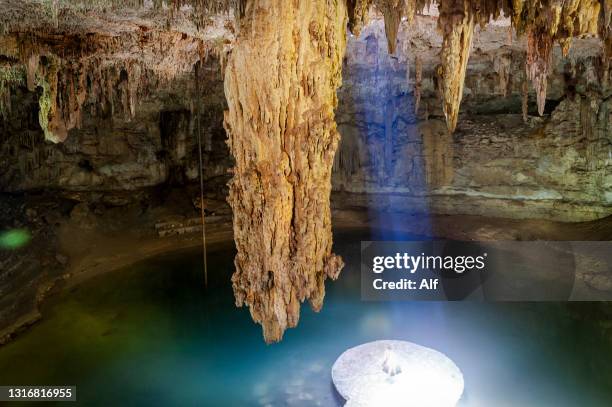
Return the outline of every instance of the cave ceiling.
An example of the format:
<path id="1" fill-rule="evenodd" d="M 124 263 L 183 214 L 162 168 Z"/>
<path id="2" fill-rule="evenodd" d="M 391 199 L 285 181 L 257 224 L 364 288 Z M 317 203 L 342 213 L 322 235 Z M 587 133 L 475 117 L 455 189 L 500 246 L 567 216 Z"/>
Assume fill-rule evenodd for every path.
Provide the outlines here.
<path id="1" fill-rule="evenodd" d="M 0 112 L 10 108 L 10 88 L 25 83 L 30 90 L 36 87 L 42 89 L 40 122 L 48 140 L 58 142 L 66 138 L 68 130 L 79 125 L 80 109 L 85 99 L 91 97 L 112 102 L 113 97 L 104 94 L 104 76 L 109 75 L 108 81 L 121 84 L 113 87 L 126 94 L 115 96 L 122 106 L 110 107 L 115 112 L 134 114 L 136 94 L 147 78 L 170 80 L 179 73 L 189 72 L 197 61 L 212 52 L 219 54 L 230 48 L 248 7 L 256 7 L 258 2 L 241 0 L 94 0 L 86 2 L 78 0 L 1 0 L 0 8 Z M 540 0 L 536 1 L 508 0 L 451 0 L 447 1 L 415 0 L 346 0 L 348 27 L 357 36 L 373 12 L 380 12 L 384 19 L 389 53 L 395 52 L 401 22 L 411 23 L 415 15 L 425 13 L 438 16 L 438 28 L 443 38 L 436 75 L 439 82 L 441 100 L 449 131 L 454 132 L 457 123 L 474 29 L 477 24 L 481 27 L 501 18 L 507 19 L 517 35 L 526 37 L 526 72 L 532 88 L 537 96 L 538 112 L 543 114 L 552 48 L 555 43 L 559 44 L 566 56 L 574 37 L 596 36 L 601 39 L 601 75 L 607 78 L 612 56 L 612 0 Z M 121 74 L 129 76 L 125 84 L 121 82 Z M 63 106 L 57 106 L 56 99 L 64 100 Z M 115 73 L 105 73 L 110 68 Z"/>

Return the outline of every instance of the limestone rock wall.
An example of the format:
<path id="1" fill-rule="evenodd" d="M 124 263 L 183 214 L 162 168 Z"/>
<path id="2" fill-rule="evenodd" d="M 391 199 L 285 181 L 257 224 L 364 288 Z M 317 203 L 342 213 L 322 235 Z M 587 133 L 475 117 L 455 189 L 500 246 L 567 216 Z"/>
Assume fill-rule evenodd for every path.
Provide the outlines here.
<path id="1" fill-rule="evenodd" d="M 483 30 L 476 26 L 473 42 L 474 47 L 468 64 L 461 113 L 455 134 L 450 135 L 446 128 L 437 65 L 442 38 L 435 29 L 436 19 L 423 16 L 416 18 L 413 27 L 401 26 L 396 56 L 388 56 L 382 18 L 378 18 L 349 41 L 337 117 L 342 140 L 335 160 L 333 182 L 335 207 L 352 206 L 378 211 L 397 211 L 417 213 L 470 214 L 517 218 L 541 218 L 565 221 L 580 221 L 601 218 L 612 214 L 612 164 L 611 89 L 603 84 L 599 43 L 592 39 L 575 40 L 566 59 L 558 46 L 553 49 L 553 64 L 548 76 L 547 102 L 544 116 L 539 118 L 535 92 L 524 94 L 526 39 L 508 35 L 508 25 L 489 26 Z M 527 101 L 526 123 L 522 115 L 523 101 Z"/>
<path id="2" fill-rule="evenodd" d="M 85 103 L 81 128 L 71 130 L 65 141 L 57 144 L 47 141 L 38 121 L 38 94 L 21 87 L 14 91 L 11 115 L 0 121 L 0 159 L 3 164 L 0 168 L 0 190 L 7 192 L 53 189 L 69 192 L 87 191 L 110 192 L 132 191 L 168 183 L 179 185 L 197 180 L 199 165 L 198 160 L 196 114 L 193 108 L 193 99 L 184 97 L 192 92 L 194 79 L 192 75 L 186 74 L 169 83 L 155 85 L 138 103 L 138 107 L 133 118 L 96 112 Z M 223 188 L 229 177 L 227 171 L 232 162 L 225 144 L 226 135 L 222 125 L 222 114 L 225 104 L 218 60 L 211 60 L 208 65 L 206 79 L 201 85 L 206 88 L 206 97 L 200 99 L 204 168 L 207 189 Z"/>

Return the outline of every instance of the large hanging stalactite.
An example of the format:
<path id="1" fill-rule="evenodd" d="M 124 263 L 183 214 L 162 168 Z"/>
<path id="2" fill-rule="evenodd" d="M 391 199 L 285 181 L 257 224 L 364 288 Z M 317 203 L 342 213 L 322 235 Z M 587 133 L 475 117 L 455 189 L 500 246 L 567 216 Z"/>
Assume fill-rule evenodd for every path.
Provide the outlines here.
<path id="1" fill-rule="evenodd" d="M 460 104 L 462 99 L 468 59 L 471 50 L 475 19 L 469 0 L 441 1 L 438 24 L 443 36 L 441 55 L 440 79 L 443 96 L 443 109 L 446 119 L 448 130 L 452 133 L 456 129 Z"/>
<path id="2" fill-rule="evenodd" d="M 248 305 L 253 319 L 262 324 L 265 341 L 270 342 L 281 340 L 284 330 L 297 325 L 301 303 L 308 298 L 314 310 L 319 310 L 323 304 L 325 278 L 337 278 L 343 261 L 332 253 L 331 216 L 330 212 L 331 172 L 339 138 L 333 112 L 337 104 L 336 90 L 341 82 L 341 65 L 346 43 L 347 10 L 342 0 L 319 0 L 304 2 L 288 2 L 284 0 L 255 0 L 247 4 L 240 34 L 226 66 L 225 91 L 229 109 L 225 115 L 225 124 L 229 139 L 228 143 L 236 162 L 228 199 L 233 209 L 234 236 L 238 254 L 235 260 L 236 271 L 232 278 L 237 306 Z"/>

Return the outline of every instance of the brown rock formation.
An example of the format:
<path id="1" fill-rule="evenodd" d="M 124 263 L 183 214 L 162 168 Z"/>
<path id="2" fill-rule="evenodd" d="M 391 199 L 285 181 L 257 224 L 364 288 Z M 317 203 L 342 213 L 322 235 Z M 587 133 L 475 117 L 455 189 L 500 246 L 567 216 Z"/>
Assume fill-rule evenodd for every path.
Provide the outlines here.
<path id="1" fill-rule="evenodd" d="M 347 0 L 347 5 L 349 21 L 349 29 L 355 36 L 359 36 L 362 28 L 367 24 L 368 20 L 369 9 L 372 2 L 372 0 Z"/>
<path id="2" fill-rule="evenodd" d="M 440 8 L 439 27 L 443 34 L 443 43 L 441 53 L 441 83 L 443 94 L 443 109 L 446 119 L 448 130 L 452 133 L 456 129 L 460 103 L 462 98 L 468 59 L 471 50 L 474 27 L 474 17 L 469 0 L 454 0 L 446 2 L 442 2 Z"/>
<path id="3" fill-rule="evenodd" d="M 309 299 L 314 310 L 319 310 L 323 304 L 325 278 L 337 278 L 343 264 L 340 258 L 332 254 L 332 241 L 329 199 L 331 188 L 331 170 L 339 138 L 334 117 L 334 109 L 337 104 L 336 90 L 341 83 L 341 64 L 345 49 L 347 12 L 343 2 L 321 0 L 305 2 L 287 2 L 283 0 L 260 0 L 248 4 L 241 25 L 241 31 L 226 67 L 225 86 L 229 110 L 224 117 L 231 151 L 236 161 L 229 199 L 234 212 L 234 236 L 238 252 L 235 261 L 236 271 L 232 278 L 237 306 L 248 305 L 254 321 L 262 324 L 266 342 L 279 341 L 287 328 L 296 326 L 299 318 L 300 303 Z"/>
<path id="4" fill-rule="evenodd" d="M 461 121 L 455 136 L 448 135 L 435 78 L 442 42 L 436 19 L 429 16 L 417 16 L 411 28 L 403 22 L 396 55 L 392 58 L 386 57 L 384 22 L 382 16 L 374 16 L 359 38 L 353 37 L 348 41 L 339 106 L 335 114 L 342 137 L 333 179 L 332 204 L 334 208 L 358 207 L 369 211 L 438 214 L 476 214 L 499 217 L 552 219 L 569 223 L 603 218 L 612 214 L 612 177 L 610 87 L 599 80 L 600 42 L 595 38 L 574 39 L 569 57 L 565 59 L 557 46 L 553 51 L 547 90 L 547 111 L 543 117 L 537 117 L 535 92 L 529 88 L 525 70 L 526 40 L 515 41 L 512 47 L 505 46 L 509 21 L 502 21 L 483 30 L 475 27 L 474 51 L 468 61 Z M 366 58 L 368 49 L 378 49 L 378 55 Z M 421 86 L 418 90 L 414 84 L 420 69 Z M 411 80 L 408 84 L 405 77 L 409 63 Z M 415 106 L 420 97 L 420 107 L 415 115 Z"/>
<path id="5" fill-rule="evenodd" d="M 551 59 L 551 55 L 553 44 L 552 38 L 548 32 L 536 28 L 532 29 L 530 28 L 527 35 L 527 56 L 526 63 L 528 79 L 532 82 L 536 92 L 538 110 L 539 116 L 543 115 L 546 99 L 547 81 Z"/>
<path id="6" fill-rule="evenodd" d="M 605 25 L 605 17 L 600 20 L 600 10 L 603 3 L 598 0 L 573 0 L 565 1 L 549 0 L 545 1 L 530 2 L 518 1 L 512 3 L 512 20 L 518 34 L 526 33 L 528 42 L 526 64 L 527 73 L 536 91 L 539 115 L 543 115 L 546 96 L 547 82 L 551 61 L 551 53 L 555 40 L 561 45 L 564 56 L 568 54 L 572 38 L 586 34 L 596 34 L 598 29 L 598 19 L 601 26 Z M 605 37 L 604 29 L 600 27 L 600 36 Z"/>
<path id="7" fill-rule="evenodd" d="M 599 35 L 603 42 L 602 63 L 602 69 L 604 74 L 602 79 L 606 83 L 609 79 L 609 70 L 612 59 L 612 0 L 602 0 L 599 21 Z"/>
<path id="8" fill-rule="evenodd" d="M 378 0 L 378 7 L 383 14 L 385 23 L 386 39 L 387 37 L 388 49 L 390 54 L 394 54 L 397 46 L 397 37 L 401 21 L 405 7 L 404 0 Z"/>

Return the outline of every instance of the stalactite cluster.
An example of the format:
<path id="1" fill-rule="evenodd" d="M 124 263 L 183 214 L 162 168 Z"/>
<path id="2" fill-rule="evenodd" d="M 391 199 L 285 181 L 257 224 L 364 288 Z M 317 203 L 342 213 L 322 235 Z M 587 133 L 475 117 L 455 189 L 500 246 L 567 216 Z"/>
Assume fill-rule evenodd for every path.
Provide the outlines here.
<path id="1" fill-rule="evenodd" d="M 456 127 L 475 25 L 483 27 L 491 21 L 503 15 L 511 18 L 512 24 L 518 35 L 525 35 L 527 39 L 526 73 L 536 92 L 539 113 L 543 114 L 546 97 L 547 78 L 550 70 L 550 62 L 553 45 L 557 43 L 561 46 L 564 56 L 568 54 L 572 37 L 598 33 L 603 42 L 602 61 L 603 76 L 607 80 L 612 56 L 612 0 L 539 0 L 535 1 L 513 0 L 438 0 L 439 14 L 438 27 L 443 36 L 443 42 L 440 54 L 441 64 L 438 73 L 443 102 L 443 107 L 449 131 L 453 132 Z M 395 51 L 400 21 L 405 17 L 409 22 L 415 14 L 429 6 L 430 1 L 412 0 L 353 0 L 348 2 L 350 22 L 349 26 L 356 35 L 367 18 L 369 6 L 374 5 L 383 15 L 390 54 Z M 501 70 L 502 81 L 505 72 Z"/>
<path id="2" fill-rule="evenodd" d="M 535 28 L 530 28 L 527 34 L 527 51 L 526 62 L 527 78 L 531 81 L 536 92 L 538 109 L 539 115 L 543 114 L 546 100 L 547 80 L 550 67 L 551 56 L 553 45 L 553 40 L 548 32 Z"/>
<path id="3" fill-rule="evenodd" d="M 23 85 L 25 75 L 22 69 L 18 67 L 8 66 L 0 66 L 0 118 L 3 118 L 11 113 L 12 108 L 11 93 L 11 88 Z"/>
<path id="4" fill-rule="evenodd" d="M 591 0 L 545 1 L 541 0 L 537 2 L 513 2 L 512 21 L 518 33 L 527 35 L 527 53 L 526 66 L 527 74 L 536 91 L 539 115 L 543 114 L 546 97 L 547 79 L 550 68 L 551 54 L 554 42 L 558 42 L 561 46 L 564 56 L 568 53 L 572 37 L 588 34 L 597 34 L 601 3 L 597 0 Z"/>
<path id="5" fill-rule="evenodd" d="M 417 12 L 421 11 L 430 7 L 432 0 L 374 0 L 375 5 L 383 14 L 385 24 L 385 28 L 390 52 L 392 55 L 395 51 L 400 22 L 405 19 L 409 25 L 412 23 Z"/>
<path id="6" fill-rule="evenodd" d="M 265 341 L 279 341 L 287 328 L 294 327 L 298 322 L 301 302 L 308 300 L 315 311 L 322 307 L 325 289 L 324 280 L 338 276 L 343 264 L 341 259 L 332 253 L 331 215 L 330 211 L 331 171 L 339 138 L 334 117 L 334 110 L 337 104 L 336 90 L 341 82 L 341 66 L 346 44 L 347 12 L 343 2 L 332 0 L 297 2 L 281 0 L 259 0 L 247 7 L 240 34 L 229 58 L 225 72 L 225 91 L 229 109 L 225 115 L 228 143 L 236 162 L 228 200 L 233 208 L 234 236 L 237 252 L 232 280 L 237 306 L 247 305 L 254 320 L 262 325 Z"/>
<path id="7" fill-rule="evenodd" d="M 363 27 L 363 26 L 367 25 L 369 14 L 370 5 L 372 4 L 373 0 L 347 0 L 348 16 L 349 20 L 349 24 L 348 26 L 350 30 L 354 35 L 359 36 Z"/>
<path id="8" fill-rule="evenodd" d="M 604 83 L 607 83 L 609 79 L 610 64 L 612 60 L 612 0 L 602 0 L 599 20 L 599 35 L 603 42 L 602 63 L 602 69 L 604 73 L 603 78 Z"/>
<path id="9" fill-rule="evenodd" d="M 186 16 L 199 29 L 209 26 L 213 16 L 223 14 L 234 14 L 238 20 L 245 12 L 247 0 L 154 0 L 150 1 L 140 0 L 4 0 L 4 9 L 0 17 L 0 35 L 11 31 L 27 29 L 29 25 L 49 30 L 58 27 L 60 22 L 64 25 L 67 21 L 74 27 L 78 26 L 79 20 L 90 13 L 99 14 L 114 13 L 121 13 L 127 10 L 134 11 L 153 11 L 157 14 L 165 16 L 169 26 L 178 14 Z M 29 18 L 25 21 L 24 16 Z"/>
<path id="10" fill-rule="evenodd" d="M 93 56 L 77 60 L 62 59 L 53 53 L 39 50 L 28 50 L 33 52 L 25 55 L 21 59 L 26 72 L 26 86 L 30 92 L 39 91 L 39 122 L 46 140 L 56 143 L 65 141 L 71 128 L 81 128 L 83 107 L 86 102 L 91 106 L 93 116 L 104 114 L 112 116 L 121 115 L 128 119 L 134 118 L 140 92 L 145 90 L 147 85 L 163 79 L 158 73 L 149 69 L 139 61 L 131 59 L 110 61 L 99 57 Z M 3 100 L 10 101 L 11 88 L 21 85 L 16 81 L 6 83 L 0 80 L 0 95 L 4 95 Z"/>
<path id="11" fill-rule="evenodd" d="M 196 62 L 207 58 L 210 53 L 219 56 L 224 54 L 225 43 L 221 41 L 204 41 L 181 32 L 136 27 L 118 35 L 97 32 L 64 36 L 62 41 L 58 41 L 56 31 L 44 32 L 12 32 L 0 37 L 0 54 L 10 69 L 24 71 L 25 83 L 29 92 L 37 92 L 39 96 L 39 122 L 46 139 L 55 143 L 64 141 L 70 130 L 81 126 L 84 105 L 89 105 L 92 115 L 120 116 L 130 121 L 136 115 L 139 98 L 151 87 L 159 83 L 167 83 L 179 75 L 191 72 Z M 11 95 L 21 83 L 4 79 L 0 80 L 1 111 L 10 109 Z"/>

